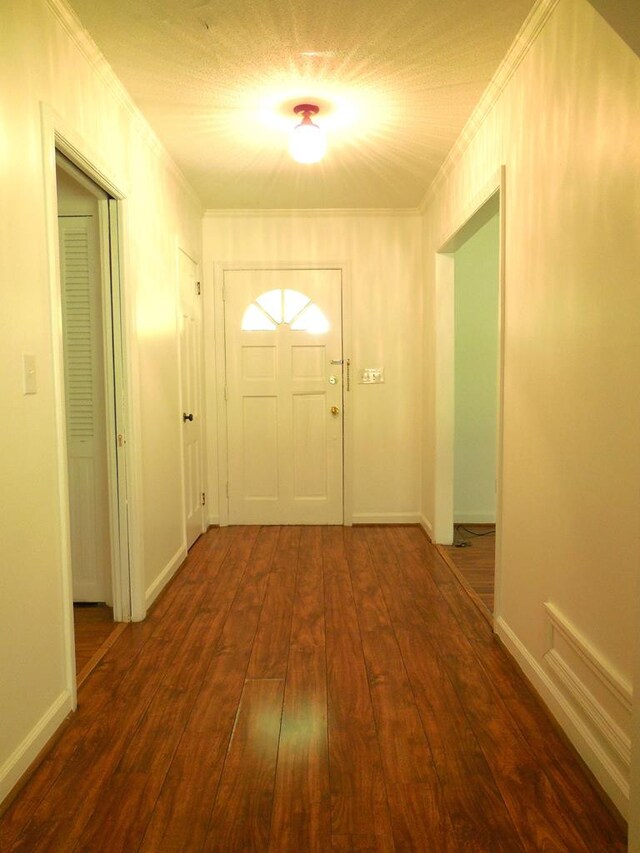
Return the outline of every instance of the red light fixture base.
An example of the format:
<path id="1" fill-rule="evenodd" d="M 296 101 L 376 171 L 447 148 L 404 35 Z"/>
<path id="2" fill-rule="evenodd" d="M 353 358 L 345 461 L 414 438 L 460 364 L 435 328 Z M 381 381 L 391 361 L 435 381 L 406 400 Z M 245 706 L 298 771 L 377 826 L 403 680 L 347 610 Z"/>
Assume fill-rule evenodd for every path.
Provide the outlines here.
<path id="1" fill-rule="evenodd" d="M 319 113 L 319 108 L 317 105 L 309 104 L 299 104 L 293 108 L 294 115 L 301 113 L 305 116 L 315 115 Z"/>

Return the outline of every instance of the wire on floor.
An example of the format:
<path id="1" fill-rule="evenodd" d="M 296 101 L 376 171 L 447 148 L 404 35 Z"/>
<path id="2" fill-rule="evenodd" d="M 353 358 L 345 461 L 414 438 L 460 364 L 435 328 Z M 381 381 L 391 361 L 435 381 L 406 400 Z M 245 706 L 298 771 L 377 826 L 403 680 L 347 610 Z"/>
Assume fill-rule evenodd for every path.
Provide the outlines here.
<path id="1" fill-rule="evenodd" d="M 453 545 L 456 547 L 462 548 L 471 546 L 471 542 L 462 535 L 460 531 L 463 531 L 470 536 L 481 537 L 495 535 L 495 527 L 488 531 L 480 533 L 470 529 L 463 524 L 456 524 L 454 527 L 454 538 Z"/>

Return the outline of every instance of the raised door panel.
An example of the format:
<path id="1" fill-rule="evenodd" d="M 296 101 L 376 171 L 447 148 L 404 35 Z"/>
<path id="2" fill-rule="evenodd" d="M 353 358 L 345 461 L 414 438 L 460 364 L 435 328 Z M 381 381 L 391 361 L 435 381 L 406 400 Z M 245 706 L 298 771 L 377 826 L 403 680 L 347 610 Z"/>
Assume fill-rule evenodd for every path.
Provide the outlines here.
<path id="1" fill-rule="evenodd" d="M 293 500 L 318 499 L 327 500 L 327 434 L 325 413 L 327 397 L 323 394 L 298 394 L 293 397 L 293 493 Z"/>
<path id="2" fill-rule="evenodd" d="M 278 402 L 276 397 L 248 397 L 243 398 L 242 438 L 243 450 L 243 498 L 250 501 L 263 500 L 275 501 L 279 498 L 278 466 Z"/>
<path id="3" fill-rule="evenodd" d="M 244 345 L 242 348 L 242 364 L 241 368 L 243 381 L 256 381 L 275 380 L 277 377 L 277 369 L 276 364 L 277 354 L 277 350 L 275 346 L 248 346 Z"/>
<path id="4" fill-rule="evenodd" d="M 297 345 L 295 344 L 291 346 L 291 377 L 293 382 L 310 380 L 318 382 L 324 382 L 326 373 L 326 350 L 325 346 L 312 345 Z"/>

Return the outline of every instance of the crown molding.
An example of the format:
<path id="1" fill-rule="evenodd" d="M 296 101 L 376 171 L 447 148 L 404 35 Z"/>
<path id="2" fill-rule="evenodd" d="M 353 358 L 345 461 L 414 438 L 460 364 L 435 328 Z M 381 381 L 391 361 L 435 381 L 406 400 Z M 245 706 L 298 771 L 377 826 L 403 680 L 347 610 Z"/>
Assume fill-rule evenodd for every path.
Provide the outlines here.
<path id="1" fill-rule="evenodd" d="M 343 217 L 347 218 L 378 217 L 393 217 L 410 218 L 419 216 L 421 211 L 417 208 L 327 208 L 313 209 L 309 208 L 299 209 L 284 208 L 278 209 L 213 209 L 204 210 L 204 219 L 229 218 L 245 218 L 249 217 L 264 218 L 314 218 L 323 217 L 330 218 Z"/>
<path id="2" fill-rule="evenodd" d="M 501 96 L 512 77 L 537 39 L 560 0 L 539 0 L 534 5 L 480 99 L 428 188 L 418 210 L 424 215 L 435 195 L 469 146 L 487 117 Z"/>
<path id="3" fill-rule="evenodd" d="M 543 28 L 560 0 L 539 0 L 533 7 L 480 99 L 428 188 L 419 206 L 415 208 L 381 209 L 205 209 L 201 200 L 129 94 L 74 11 L 65 0 L 44 0 L 56 19 L 119 103 L 126 109 L 140 135 L 173 175 L 199 212 L 204 218 L 241 217 L 253 216 L 264 217 L 373 216 L 395 216 L 408 217 L 425 213 L 434 196 L 465 152 Z"/>
<path id="4" fill-rule="evenodd" d="M 127 111 L 136 129 L 145 142 L 162 162 L 177 181 L 200 213 L 204 211 L 204 205 L 194 189 L 188 181 L 133 100 L 128 92 L 74 11 L 65 0 L 44 0 L 54 17 L 120 105 Z"/>

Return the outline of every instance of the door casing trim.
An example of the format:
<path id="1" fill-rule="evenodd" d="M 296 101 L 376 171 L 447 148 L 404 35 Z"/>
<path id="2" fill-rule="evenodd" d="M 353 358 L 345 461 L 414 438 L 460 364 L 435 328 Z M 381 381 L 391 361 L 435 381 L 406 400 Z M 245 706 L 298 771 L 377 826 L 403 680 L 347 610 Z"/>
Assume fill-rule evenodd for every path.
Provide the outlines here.
<path id="1" fill-rule="evenodd" d="M 121 202 L 126 194 L 99 164 L 100 158 L 92 154 L 90 147 L 55 111 L 49 104 L 41 102 L 41 134 L 49 292 L 51 316 L 51 336 L 54 394 L 60 539 L 58 545 L 62 584 L 65 673 L 65 686 L 75 710 L 77 703 L 71 560 L 69 491 L 66 456 L 66 430 L 63 345 L 61 315 L 61 289 L 59 273 L 58 218 L 56 179 L 56 152 L 60 152 L 77 168 L 114 199 L 117 206 L 117 226 L 118 243 L 114 281 L 118 287 L 119 322 L 123 356 L 123 373 L 120 385 L 116 384 L 121 407 L 120 422 L 125 430 L 127 451 L 125 507 L 127 520 L 126 553 L 113 568 L 114 611 L 122 621 L 139 620 L 146 616 L 141 570 L 140 526 L 135 523 L 141 516 L 139 509 L 139 473 L 131 461 L 136 458 L 135 448 L 139 446 L 139 419 L 131 391 L 134 386 L 131 354 L 134 350 L 130 326 L 127 321 L 131 311 L 122 281 L 124 230 Z M 107 422 L 107 438 L 115 436 L 115 424 Z M 109 477 L 113 476 L 111 458 Z"/>
<path id="2" fill-rule="evenodd" d="M 467 238 L 469 229 L 476 214 L 497 194 L 499 199 L 499 244 L 498 289 L 499 293 L 498 324 L 498 390 L 496 452 L 496 527 L 494 624 L 502 614 L 502 550 L 504 371 L 505 337 L 505 241 L 506 227 L 505 204 L 505 187 L 506 171 L 503 164 L 486 184 L 465 213 L 459 218 L 450 232 L 439 241 L 439 247 L 435 253 L 435 299 L 436 303 L 435 334 L 435 501 L 433 525 L 433 542 L 441 544 L 451 544 L 453 537 L 453 478 L 454 380 L 453 359 L 454 337 L 454 253 Z"/>

